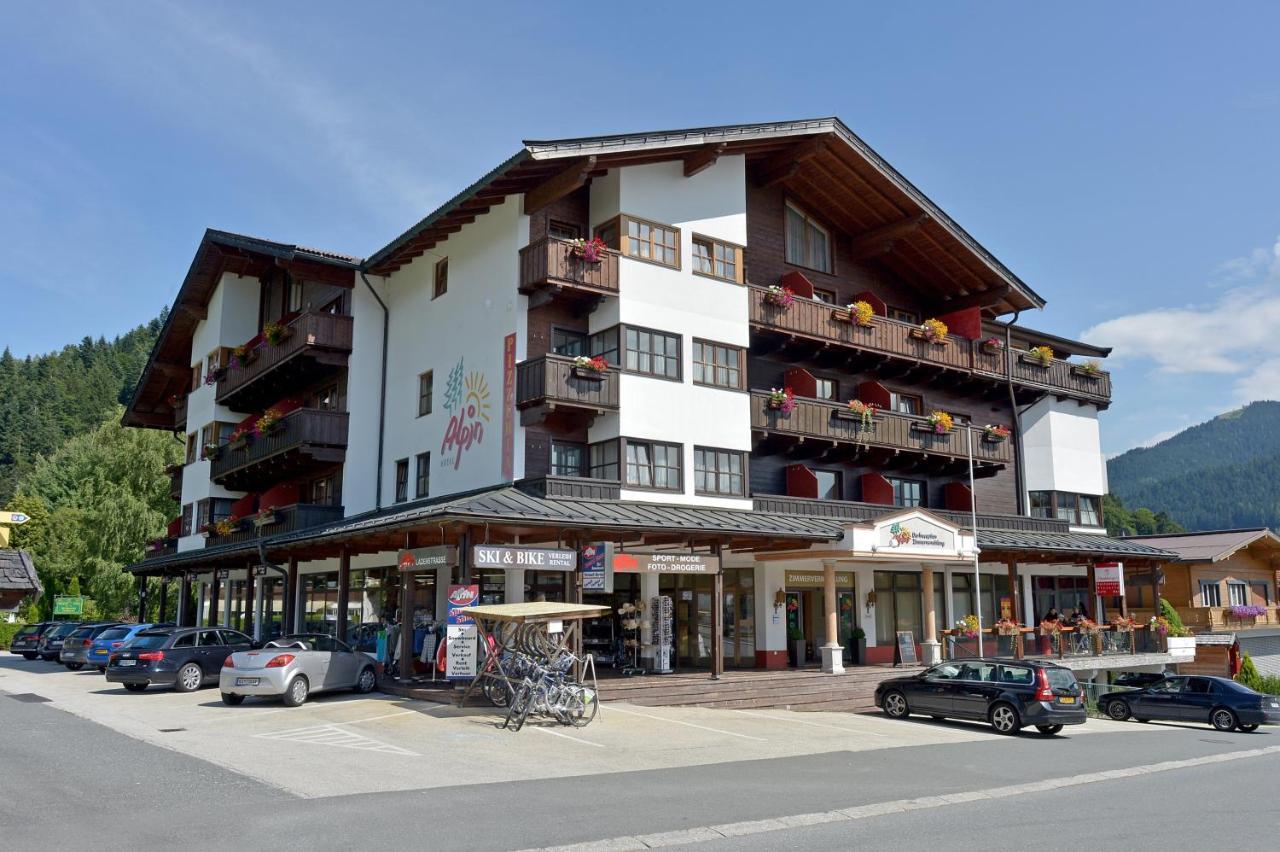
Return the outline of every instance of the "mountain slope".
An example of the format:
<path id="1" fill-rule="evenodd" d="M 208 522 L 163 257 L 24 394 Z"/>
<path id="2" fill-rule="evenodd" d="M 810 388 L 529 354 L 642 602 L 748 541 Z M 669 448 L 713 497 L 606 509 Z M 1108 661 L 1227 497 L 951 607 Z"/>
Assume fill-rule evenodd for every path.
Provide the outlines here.
<path id="1" fill-rule="evenodd" d="M 1110 491 L 1129 505 L 1150 507 L 1154 511 L 1162 511 L 1190 530 L 1200 530 L 1262 525 L 1280 527 L 1280 402 L 1262 401 L 1225 414 L 1186 430 L 1150 448 L 1139 448 L 1122 454 L 1108 463 Z"/>

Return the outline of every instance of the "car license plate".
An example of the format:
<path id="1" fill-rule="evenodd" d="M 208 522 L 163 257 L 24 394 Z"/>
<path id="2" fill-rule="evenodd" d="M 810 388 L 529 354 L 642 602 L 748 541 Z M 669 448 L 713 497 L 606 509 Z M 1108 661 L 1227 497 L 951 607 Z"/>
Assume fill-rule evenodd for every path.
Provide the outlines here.
<path id="1" fill-rule="evenodd" d="M 1064 696 L 1059 698 L 1059 702 L 1065 704 L 1072 704 L 1076 703 L 1076 698 L 1073 696 Z"/>
<path id="2" fill-rule="evenodd" d="M 260 678 L 240 677 L 235 680 L 235 686 L 259 686 Z"/>
<path id="3" fill-rule="evenodd" d="M 1273 701 L 1268 704 L 1272 708 L 1276 708 L 1280 707 L 1280 703 L 1276 702 L 1277 701 Z"/>
<path id="4" fill-rule="evenodd" d="M 132 659 L 127 659 L 118 661 L 118 665 L 122 667 L 135 666 L 137 661 Z"/>
<path id="5" fill-rule="evenodd" d="M 106 655 L 107 651 L 104 649 L 98 649 L 93 652 L 96 655 Z"/>

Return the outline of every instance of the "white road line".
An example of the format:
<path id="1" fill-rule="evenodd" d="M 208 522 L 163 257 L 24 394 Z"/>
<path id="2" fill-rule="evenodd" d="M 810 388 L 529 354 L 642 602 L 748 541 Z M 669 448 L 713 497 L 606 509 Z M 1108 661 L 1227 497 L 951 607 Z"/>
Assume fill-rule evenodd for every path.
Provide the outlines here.
<path id="1" fill-rule="evenodd" d="M 405 710 L 400 712 L 386 714 L 348 721 L 330 723 L 336 725 L 353 725 L 373 721 L 397 717 L 407 715 L 422 715 L 415 710 Z"/>
<path id="2" fill-rule="evenodd" d="M 805 814 L 684 829 L 647 835 L 623 836 L 576 844 L 523 850 L 529 852 L 615 852 L 619 850 L 641 850 L 680 844 L 690 844 L 792 829 L 798 826 L 855 821 L 878 816 L 915 810 L 938 808 L 980 800 L 1013 797 L 1102 781 L 1122 779 L 1199 766 L 1280 754 L 1280 745 L 1254 749 L 1221 753 L 1200 757 L 1090 773 L 961 793 L 874 803 Z"/>
<path id="3" fill-rule="evenodd" d="M 694 723 L 622 709 L 610 704 L 610 711 L 623 713 L 675 724 L 702 730 L 760 742 L 768 742 L 763 738 L 757 737 L 705 726 Z"/>
<path id="4" fill-rule="evenodd" d="M 885 738 L 889 735 L 852 728 L 826 724 L 759 713 L 755 713 L 737 708 L 734 712 L 758 718 L 803 725 L 837 731 L 852 735 L 861 735 Z"/>
<path id="5" fill-rule="evenodd" d="M 572 736 L 552 729 L 533 726 L 530 726 L 526 729 L 537 731 L 542 733 L 556 736 L 586 745 L 601 748 L 605 747 L 603 744 L 589 741 Z"/>
<path id="6" fill-rule="evenodd" d="M 280 713 L 301 713 L 307 711 L 345 705 L 372 702 L 383 703 L 400 700 L 394 697 L 373 699 L 367 698 L 351 699 L 307 704 L 301 707 L 292 708 L 286 707 L 258 711 L 248 710 L 232 710 L 225 708 L 219 711 L 227 713 L 216 718 L 197 720 L 191 724 L 213 724 L 226 721 L 243 720 Z"/>

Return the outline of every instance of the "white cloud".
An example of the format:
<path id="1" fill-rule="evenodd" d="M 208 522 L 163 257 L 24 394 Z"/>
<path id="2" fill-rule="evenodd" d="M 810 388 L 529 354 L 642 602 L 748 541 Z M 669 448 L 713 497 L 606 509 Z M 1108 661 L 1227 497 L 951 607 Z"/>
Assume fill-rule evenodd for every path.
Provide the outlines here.
<path id="1" fill-rule="evenodd" d="M 1162 307 L 1105 321 L 1083 332 L 1082 337 L 1092 343 L 1114 347 L 1113 363 L 1150 362 L 1160 372 L 1177 375 L 1207 374 L 1233 378 L 1235 394 L 1240 401 L 1274 398 L 1280 393 L 1280 239 L 1269 249 L 1257 249 L 1246 256 L 1224 263 L 1218 270 L 1232 285 L 1207 303 L 1177 307 Z"/>

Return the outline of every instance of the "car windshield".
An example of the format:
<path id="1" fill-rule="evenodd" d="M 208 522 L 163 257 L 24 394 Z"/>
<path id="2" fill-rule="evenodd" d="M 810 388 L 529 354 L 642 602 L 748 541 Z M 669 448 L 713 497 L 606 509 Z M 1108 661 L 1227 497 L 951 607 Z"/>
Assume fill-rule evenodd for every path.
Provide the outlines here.
<path id="1" fill-rule="evenodd" d="M 1047 675 L 1049 684 L 1052 689 L 1064 689 L 1075 690 L 1077 683 L 1076 679 L 1072 671 L 1066 669 L 1054 668 L 1046 668 Z"/>
<path id="2" fill-rule="evenodd" d="M 298 648 L 309 651 L 324 650 L 332 650 L 331 646 L 326 648 L 326 641 L 331 637 L 311 635 L 290 635 L 269 642 L 265 647 L 288 648 Z"/>
<path id="3" fill-rule="evenodd" d="M 164 633 L 151 634 L 145 633 L 141 633 L 130 643 L 130 647 L 144 649 L 152 649 L 164 647 L 169 638 L 170 634 Z"/>
<path id="4" fill-rule="evenodd" d="M 63 637 L 73 632 L 77 629 L 77 625 L 70 624 L 68 625 L 60 625 L 51 632 L 51 636 L 56 637 Z"/>
<path id="5" fill-rule="evenodd" d="M 72 632 L 69 638 L 87 638 L 91 636 L 94 628 L 90 627 L 85 628 L 80 628 Z"/>
<path id="6" fill-rule="evenodd" d="M 104 630 L 98 637 L 99 640 L 111 640 L 125 638 L 129 633 L 129 628 L 125 627 L 117 627 Z"/>
<path id="7" fill-rule="evenodd" d="M 27 625 L 20 628 L 15 635 L 15 638 L 28 636 L 36 634 L 39 632 L 39 625 Z"/>

